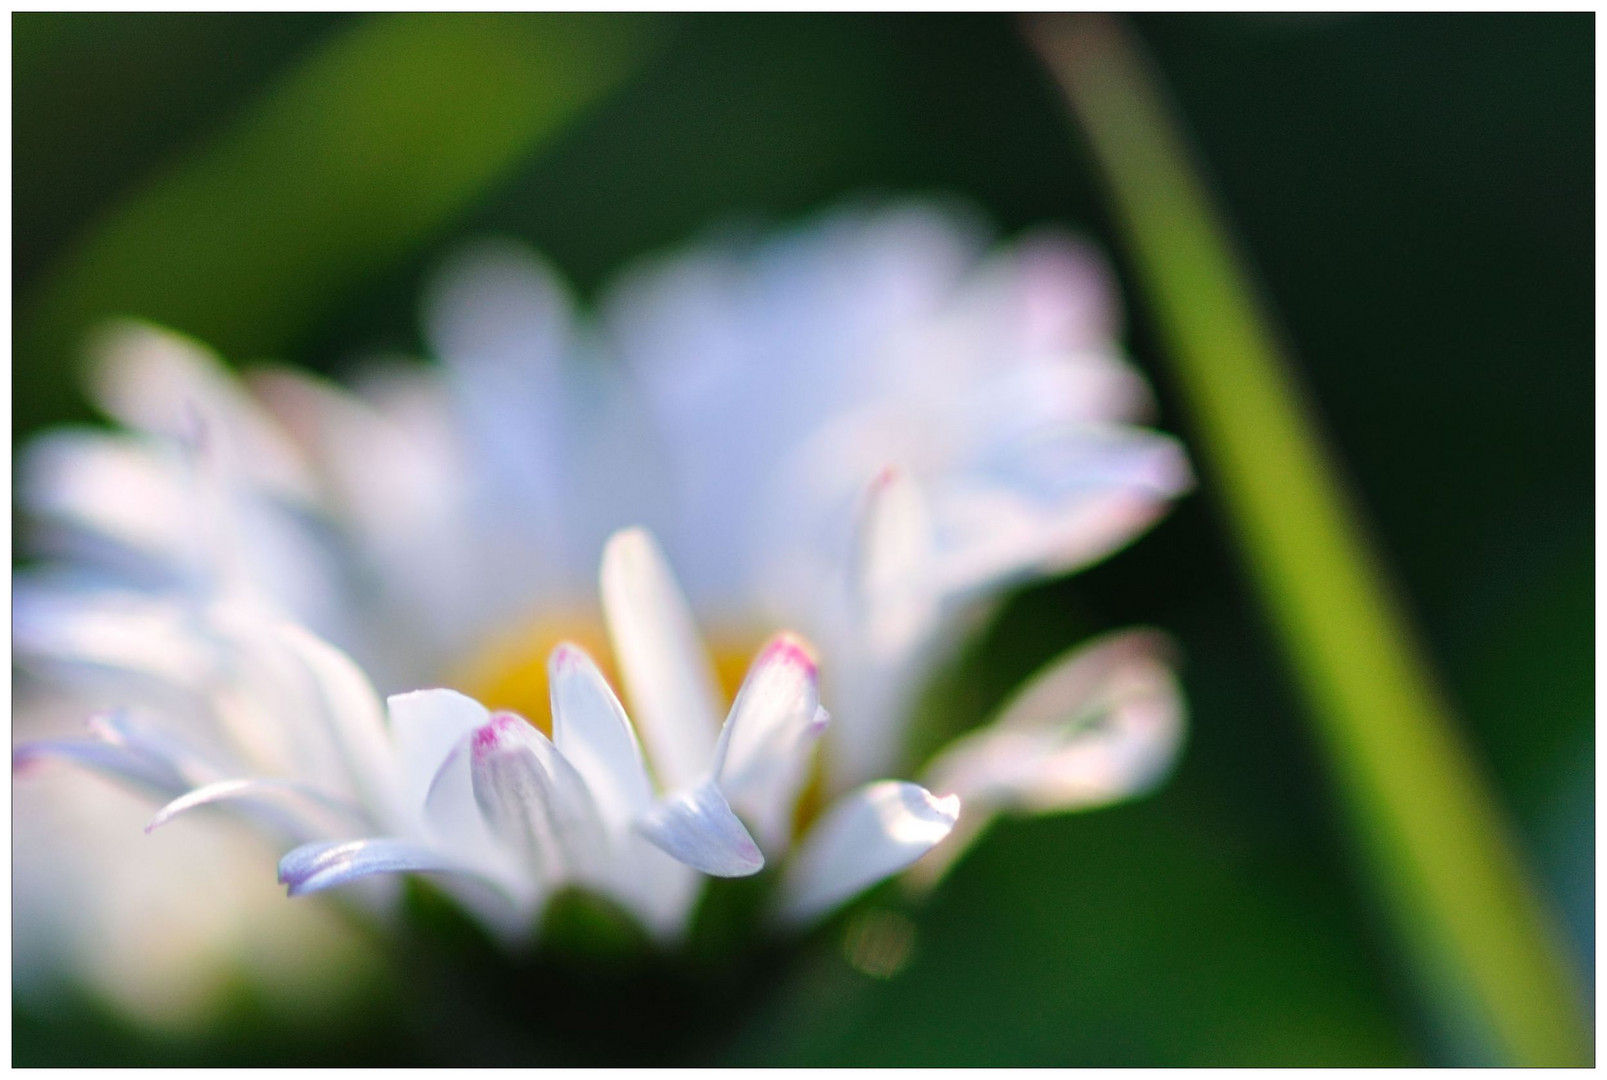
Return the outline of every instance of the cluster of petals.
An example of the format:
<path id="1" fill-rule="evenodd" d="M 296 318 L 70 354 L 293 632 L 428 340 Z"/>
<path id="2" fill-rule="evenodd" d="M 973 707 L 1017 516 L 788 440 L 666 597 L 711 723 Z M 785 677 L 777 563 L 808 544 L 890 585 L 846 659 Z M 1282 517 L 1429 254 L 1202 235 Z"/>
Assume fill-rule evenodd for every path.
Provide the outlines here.
<path id="1" fill-rule="evenodd" d="M 1150 394 L 1118 350 L 1120 316 L 1105 266 L 1081 244 L 1047 233 L 990 253 L 965 216 L 924 204 L 842 210 L 777 238 L 726 238 L 633 269 L 583 321 L 554 273 L 525 249 L 498 243 L 467 251 L 444 271 L 426 301 L 425 332 L 439 365 L 375 362 L 348 389 L 289 368 L 260 368 L 240 381 L 198 344 L 149 326 L 122 325 L 101 341 L 91 392 L 124 430 L 61 429 L 36 440 L 22 458 L 18 492 L 44 565 L 19 575 L 13 604 L 17 655 L 27 677 L 97 711 L 89 740 L 33 723 L 17 762 L 62 754 L 131 780 L 169 803 L 157 819 L 225 800 L 294 846 L 280 872 L 296 893 L 352 882 L 352 892 L 384 900 L 388 870 L 432 872 L 484 921 L 517 937 L 555 889 L 574 884 L 612 897 L 662 936 L 684 927 L 702 873 L 738 874 L 779 862 L 778 914 L 798 920 L 823 912 L 939 844 L 915 869 L 931 880 L 998 814 L 1080 810 L 1140 793 L 1166 774 L 1182 737 L 1182 706 L 1157 634 L 1121 633 L 1058 658 L 998 715 L 918 769 L 902 752 L 917 692 L 967 628 L 1013 585 L 1094 563 L 1145 530 L 1192 481 L 1177 442 L 1143 426 Z M 602 607 L 629 719 L 591 657 L 571 643 L 550 657 L 552 736 L 446 689 L 461 663 L 533 611 L 564 616 L 596 607 L 599 551 Z M 699 626 L 793 626 L 761 651 L 725 721 Z M 794 838 L 794 808 L 805 783 L 819 784 L 829 808 Z M 818 710 L 817 664 L 833 719 Z M 917 774 L 926 787 L 875 780 Z"/>

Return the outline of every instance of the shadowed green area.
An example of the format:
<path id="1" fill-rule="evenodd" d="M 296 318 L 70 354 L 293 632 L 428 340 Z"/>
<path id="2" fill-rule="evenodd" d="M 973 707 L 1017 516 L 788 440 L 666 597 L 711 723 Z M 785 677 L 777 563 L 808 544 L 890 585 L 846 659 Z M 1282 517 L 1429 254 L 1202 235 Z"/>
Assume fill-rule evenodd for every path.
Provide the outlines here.
<path id="1" fill-rule="evenodd" d="M 1109 184 L 1205 441 L 1202 448 L 1238 530 L 1252 575 L 1262 590 L 1309 697 L 1359 836 L 1430 985 L 1471 1032 L 1487 1032 L 1499 1057 L 1523 1065 L 1578 1065 L 1591 1058 L 1590 1040 L 1577 988 L 1548 911 L 1526 874 L 1503 819 L 1475 768 L 1374 555 L 1223 229 L 1127 33 L 1115 18 L 1077 17 L 1035 21 L 1030 32 L 1067 91 Z"/>
<path id="2" fill-rule="evenodd" d="M 1446 1064 L 1474 1053 L 1423 1022 L 1380 917 L 1346 865 L 1345 829 L 1271 637 L 1241 583 L 1218 502 L 1207 487 L 1128 551 L 1080 576 L 1031 588 L 1009 602 L 930 697 L 929 732 L 975 724 L 1033 669 L 1089 633 L 1143 622 L 1180 641 L 1192 728 L 1178 775 L 1154 800 L 1070 819 L 1000 824 L 925 908 L 904 908 L 895 889 L 868 902 L 908 912 L 916 926 L 909 966 L 888 980 L 860 974 L 844 959 L 842 919 L 796 950 L 770 946 L 727 970 L 716 963 L 732 944 L 710 933 L 692 969 L 638 958 L 579 972 L 564 955 L 506 965 L 471 930 L 414 912 L 432 946 L 400 944 L 388 989 L 352 1012 L 299 1022 L 256 1008 L 195 1036 L 141 1034 L 79 997 L 49 1007 L 15 999 L 15 1063 L 272 1063 L 1278 1064 Z M 1593 935 L 1592 401 L 1592 23 L 1582 17 L 1141 17 L 1137 22 L 1184 108 L 1294 340 L 1307 377 L 1458 706 L 1584 957 Z M 237 361 L 265 351 L 336 374 L 367 349 L 417 350 L 418 291 L 431 269 L 463 239 L 493 231 L 533 242 L 589 296 L 634 257 L 681 243 L 727 217 L 781 223 L 861 191 L 953 193 L 976 204 L 1006 235 L 1046 221 L 1087 233 L 1122 260 L 1052 86 L 1008 19 L 979 16 L 698 16 L 676 20 L 631 75 L 391 254 L 320 298 L 304 320 L 225 351 Z M 28 298 L 126 202 L 235 135 L 307 58 L 367 29 L 368 16 L 16 16 L 16 192 L 18 297 Z M 80 406 L 67 360 L 18 354 L 15 419 L 19 439 Z M 1196 440 L 1147 302 L 1125 274 L 1132 353 L 1158 384 L 1161 426 Z M 238 188 L 273 190 L 298 163 L 265 155 Z M 577 911 L 572 933 L 612 937 L 606 918 Z M 709 914 L 747 910 L 741 887 L 716 894 Z M 49 28 L 34 54 L 20 27 L 33 19 Z M 371 197 L 415 205 L 377 183 Z"/>
<path id="3" fill-rule="evenodd" d="M 86 326 L 113 315 L 139 316 L 176 327 L 234 356 L 274 354 L 294 343 L 354 287 L 436 234 L 541 142 L 620 79 L 646 48 L 651 23 L 622 16 L 453 15 L 409 14 L 365 19 L 338 29 L 245 107 L 217 137 L 160 170 L 94 222 L 22 309 L 18 351 L 24 372 L 58 369 L 79 344 Z"/>

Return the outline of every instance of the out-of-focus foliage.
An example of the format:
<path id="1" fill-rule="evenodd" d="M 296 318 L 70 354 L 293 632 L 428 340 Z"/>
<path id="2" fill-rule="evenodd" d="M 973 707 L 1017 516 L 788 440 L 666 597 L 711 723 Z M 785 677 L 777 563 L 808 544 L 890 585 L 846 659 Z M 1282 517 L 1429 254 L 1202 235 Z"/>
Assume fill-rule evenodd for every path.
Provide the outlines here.
<path id="1" fill-rule="evenodd" d="M 914 919 L 904 969 L 880 979 L 849 966 L 842 921 L 823 928 L 798 956 L 763 956 L 733 975 L 714 962 L 694 992 L 651 975 L 592 972 L 585 1003 L 618 1007 L 618 1017 L 565 1036 L 563 1002 L 517 1004 L 517 981 L 471 949 L 446 995 L 418 992 L 446 929 L 388 959 L 398 971 L 385 998 L 318 1026 L 241 1004 L 237 1024 L 181 1042 L 128 1031 L 89 1002 L 15 1006 L 16 1063 L 643 1060 L 840 1064 L 1373 1064 L 1460 1060 L 1465 1048 L 1435 1041 L 1415 1010 L 1381 922 L 1350 873 L 1339 819 L 1293 696 L 1224 541 L 1213 492 L 1205 489 L 1130 551 L 1079 577 L 1027 591 L 998 616 L 932 698 L 927 730 L 962 727 L 1075 638 L 1112 626 L 1149 621 L 1181 639 L 1193 723 L 1175 780 L 1147 803 L 1059 819 L 999 825 Z M 1138 19 L 1269 293 L 1478 751 L 1587 959 L 1593 944 L 1592 405 L 1592 23 L 1584 16 L 1147 17 Z M 970 16 L 695 16 L 653 29 L 669 36 L 618 88 L 532 153 L 479 173 L 479 192 L 322 283 L 316 312 L 225 341 L 237 360 L 263 351 L 333 370 L 361 349 L 417 347 L 414 313 L 422 275 L 456 240 L 494 230 L 528 238 L 586 289 L 626 261 L 734 216 L 787 217 L 861 189 L 943 191 L 975 202 L 1004 230 L 1057 220 L 1112 245 L 1088 168 L 1066 132 L 1053 89 L 1005 18 Z M 373 34 L 371 16 L 14 16 L 15 284 L 19 318 L 131 200 L 211 140 L 233 138 L 263 92 L 343 35 Z M 65 355 L 17 355 L 16 435 L 83 411 Z M 1146 312 L 1138 305 L 1129 334 L 1138 360 L 1158 379 L 1167 428 L 1180 427 Z M 232 186 L 273 190 L 290 164 L 263 155 Z M 529 985 L 569 970 L 561 957 L 540 959 Z"/>

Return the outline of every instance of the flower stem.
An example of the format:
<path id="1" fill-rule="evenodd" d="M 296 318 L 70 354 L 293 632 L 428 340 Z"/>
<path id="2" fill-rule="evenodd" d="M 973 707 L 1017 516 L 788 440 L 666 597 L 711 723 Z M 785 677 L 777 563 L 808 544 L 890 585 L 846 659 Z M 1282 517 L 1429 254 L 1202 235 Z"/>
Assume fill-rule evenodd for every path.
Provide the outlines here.
<path id="1" fill-rule="evenodd" d="M 1137 45 L 1114 17 L 1081 16 L 1032 21 L 1027 32 L 1067 94 L 1101 168 L 1133 261 L 1143 278 L 1204 453 L 1253 578 L 1288 653 L 1371 872 L 1432 1001 L 1449 1023 L 1488 1035 L 1491 1050 L 1500 1060 L 1523 1065 L 1588 1065 L 1593 1051 L 1576 975 L 1568 963 L 1550 913 L 1525 871 L 1508 825 L 1456 728 L 1247 276 Z"/>

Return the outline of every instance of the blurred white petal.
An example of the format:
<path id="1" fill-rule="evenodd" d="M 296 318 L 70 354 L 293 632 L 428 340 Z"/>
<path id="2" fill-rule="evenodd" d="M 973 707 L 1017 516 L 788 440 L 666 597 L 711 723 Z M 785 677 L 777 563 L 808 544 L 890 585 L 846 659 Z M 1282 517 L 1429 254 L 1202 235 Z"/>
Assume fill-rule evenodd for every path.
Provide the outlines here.
<path id="1" fill-rule="evenodd" d="M 953 794 L 939 799 L 917 784 L 881 780 L 841 797 L 812 827 L 784 871 L 778 912 L 785 921 L 796 923 L 816 918 L 913 863 L 949 834 L 960 815 L 960 799 Z"/>
<path id="2" fill-rule="evenodd" d="M 305 464 L 291 442 L 254 400 L 240 387 L 214 354 L 193 340 L 143 322 L 121 322 L 105 330 L 91 347 L 96 368 L 93 390 L 102 409 L 132 428 L 186 442 L 199 440 L 210 444 L 231 470 L 238 470 L 277 494 L 304 496 L 312 490 Z"/>
<path id="3" fill-rule="evenodd" d="M 1181 748 L 1185 727 L 1182 695 L 1167 660 L 1170 649 L 1164 637 L 1150 630 L 1119 632 L 1072 650 L 1031 679 L 1003 708 L 995 720 L 949 745 L 927 768 L 924 779 L 935 788 L 957 792 L 968 806 L 968 828 L 919 867 L 915 876 L 923 883 L 937 880 L 997 811 L 1042 814 L 1090 809 L 1144 794 L 1169 774 Z"/>
<path id="4" fill-rule="evenodd" d="M 636 721 L 660 787 L 675 790 L 698 784 L 715 747 L 719 714 L 716 682 L 709 658 L 686 601 L 653 537 L 638 528 L 617 532 L 604 547 L 600 577 L 602 601 L 609 634 Z"/>
<path id="5" fill-rule="evenodd" d="M 315 822 L 334 816 L 346 828 L 372 829 L 376 825 L 360 807 L 324 793 L 309 785 L 290 780 L 275 778 L 240 778 L 219 781 L 195 788 L 168 802 L 152 817 L 144 831 L 150 832 L 197 808 L 223 803 L 265 804 L 271 813 L 280 803 L 290 814 L 271 814 L 270 820 L 282 822 L 287 831 L 295 835 L 315 835 L 330 828 L 327 824 L 305 824 L 304 819 L 311 815 Z"/>

